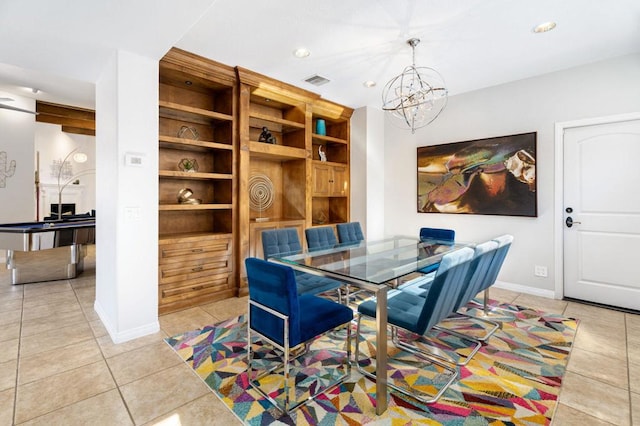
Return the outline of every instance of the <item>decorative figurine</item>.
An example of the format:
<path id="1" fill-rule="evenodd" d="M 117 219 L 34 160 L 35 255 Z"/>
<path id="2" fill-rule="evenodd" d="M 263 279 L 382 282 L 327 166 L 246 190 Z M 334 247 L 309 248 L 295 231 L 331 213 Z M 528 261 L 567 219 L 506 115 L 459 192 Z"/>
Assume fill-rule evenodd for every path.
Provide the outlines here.
<path id="1" fill-rule="evenodd" d="M 198 170 L 198 164 L 196 159 L 182 158 L 178 164 L 178 168 L 182 171 L 189 172 L 197 172 Z"/>
<path id="2" fill-rule="evenodd" d="M 180 138 L 190 139 L 195 140 L 199 140 L 199 134 L 196 128 L 194 127 L 185 126 L 183 125 L 178 132 L 177 136 Z"/>
<path id="3" fill-rule="evenodd" d="M 327 157 L 325 152 L 322 151 L 322 146 L 321 144 L 318 148 L 318 153 L 320 157 L 320 161 L 325 162 L 327 161 Z"/>
<path id="4" fill-rule="evenodd" d="M 271 144 L 275 144 L 276 143 L 276 139 L 275 138 L 268 129 L 267 127 L 263 127 L 258 141 L 267 143 Z"/>

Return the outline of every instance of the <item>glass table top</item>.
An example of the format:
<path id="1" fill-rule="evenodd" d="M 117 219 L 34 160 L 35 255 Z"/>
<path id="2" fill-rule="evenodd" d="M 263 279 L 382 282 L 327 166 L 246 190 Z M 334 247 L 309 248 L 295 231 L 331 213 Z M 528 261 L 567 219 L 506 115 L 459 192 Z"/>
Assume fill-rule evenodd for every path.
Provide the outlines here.
<path id="1" fill-rule="evenodd" d="M 331 248 L 279 257 L 275 258 L 282 263 L 301 266 L 318 271 L 374 284 L 382 284 L 439 262 L 444 254 L 472 245 L 468 243 L 434 240 L 421 240 L 413 237 L 397 236 L 382 240 L 374 241 L 362 241 L 358 243 L 344 244 L 339 244 Z"/>

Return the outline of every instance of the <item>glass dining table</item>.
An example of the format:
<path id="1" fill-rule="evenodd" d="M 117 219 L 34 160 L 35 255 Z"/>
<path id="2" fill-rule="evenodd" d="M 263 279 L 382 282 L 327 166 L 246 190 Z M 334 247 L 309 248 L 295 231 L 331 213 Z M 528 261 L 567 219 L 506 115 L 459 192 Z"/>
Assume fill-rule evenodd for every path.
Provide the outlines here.
<path id="1" fill-rule="evenodd" d="M 340 244 L 330 248 L 271 258 L 273 262 L 288 265 L 297 270 L 331 278 L 344 282 L 357 288 L 369 291 L 377 298 L 376 325 L 376 414 L 380 415 L 386 411 L 388 402 L 387 397 L 387 289 L 395 286 L 402 277 L 439 262 L 444 255 L 464 247 L 469 247 L 469 243 L 433 240 L 422 240 L 418 238 L 405 236 L 396 236 L 376 241 L 362 241 L 358 243 Z"/>

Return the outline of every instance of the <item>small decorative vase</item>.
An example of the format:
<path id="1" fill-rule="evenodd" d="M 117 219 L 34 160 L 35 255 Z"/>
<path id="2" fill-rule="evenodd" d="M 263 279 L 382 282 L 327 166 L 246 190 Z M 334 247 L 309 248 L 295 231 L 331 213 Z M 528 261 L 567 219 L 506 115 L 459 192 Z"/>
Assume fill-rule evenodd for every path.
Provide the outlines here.
<path id="1" fill-rule="evenodd" d="M 316 124 L 316 134 L 324 136 L 326 135 L 326 124 L 324 119 L 317 119 Z"/>

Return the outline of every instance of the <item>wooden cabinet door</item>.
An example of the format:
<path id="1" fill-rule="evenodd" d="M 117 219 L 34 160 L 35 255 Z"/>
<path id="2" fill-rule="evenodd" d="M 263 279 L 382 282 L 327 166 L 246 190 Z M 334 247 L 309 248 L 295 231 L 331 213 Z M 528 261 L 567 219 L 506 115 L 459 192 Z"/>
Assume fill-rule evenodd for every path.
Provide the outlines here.
<path id="1" fill-rule="evenodd" d="M 340 166 L 333 166 L 331 171 L 329 181 L 330 187 L 329 196 L 343 196 L 347 195 L 348 191 L 348 177 L 346 167 Z"/>
<path id="2" fill-rule="evenodd" d="M 348 177 L 347 168 L 344 166 L 339 166 L 324 164 L 313 164 L 313 196 L 318 197 L 325 197 L 346 196 L 348 193 Z"/>
<path id="3" fill-rule="evenodd" d="M 330 192 L 330 183 L 332 172 L 331 167 L 327 165 L 323 164 L 313 164 L 313 196 L 328 196 Z"/>

